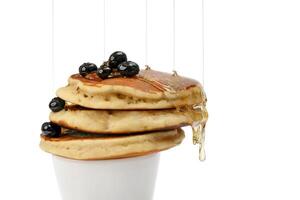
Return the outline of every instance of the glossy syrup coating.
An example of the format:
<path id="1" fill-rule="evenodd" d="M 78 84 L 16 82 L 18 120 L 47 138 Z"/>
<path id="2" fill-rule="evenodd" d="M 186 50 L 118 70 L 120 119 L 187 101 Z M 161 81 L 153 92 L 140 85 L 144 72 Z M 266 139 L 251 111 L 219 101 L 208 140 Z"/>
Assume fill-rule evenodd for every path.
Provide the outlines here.
<path id="1" fill-rule="evenodd" d="M 152 70 L 142 70 L 135 76 L 130 78 L 122 77 L 118 77 L 110 79 L 106 79 L 104 80 L 98 77 L 95 72 L 83 77 L 78 74 L 75 74 L 70 77 L 73 79 L 78 80 L 82 82 L 83 84 L 92 86 L 111 85 L 116 85 L 132 87 L 132 88 L 146 92 L 154 93 L 157 92 L 172 91 L 176 92 L 188 89 L 192 87 L 201 87 L 200 83 L 196 80 L 181 76 L 174 76 L 171 74 L 163 72 Z"/>

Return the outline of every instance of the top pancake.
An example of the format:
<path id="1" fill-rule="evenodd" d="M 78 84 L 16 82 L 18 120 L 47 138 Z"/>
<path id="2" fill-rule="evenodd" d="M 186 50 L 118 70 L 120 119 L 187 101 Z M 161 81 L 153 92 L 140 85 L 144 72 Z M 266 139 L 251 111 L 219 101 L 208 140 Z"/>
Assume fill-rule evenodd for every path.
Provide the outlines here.
<path id="1" fill-rule="evenodd" d="M 84 77 L 78 74 L 73 75 L 69 78 L 67 86 L 59 89 L 57 92 L 57 96 L 74 104 L 80 105 L 84 107 L 96 109 L 165 109 L 197 104 L 205 104 L 206 100 L 205 94 L 200 83 L 192 79 L 180 76 L 174 76 L 174 75 L 149 69 L 150 70 L 141 70 L 137 76 L 130 78 L 121 77 L 111 78 L 103 80 L 94 73 L 92 73 Z"/>

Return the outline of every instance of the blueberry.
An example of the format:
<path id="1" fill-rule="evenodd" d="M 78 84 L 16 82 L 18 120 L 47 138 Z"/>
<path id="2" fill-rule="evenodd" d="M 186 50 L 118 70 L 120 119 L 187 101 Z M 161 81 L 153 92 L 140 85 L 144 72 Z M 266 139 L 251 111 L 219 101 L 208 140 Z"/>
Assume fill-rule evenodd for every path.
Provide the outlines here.
<path id="1" fill-rule="evenodd" d="M 117 69 L 118 65 L 126 61 L 127 61 L 127 57 L 125 53 L 121 51 L 117 51 L 113 53 L 112 53 L 109 58 L 108 65 L 111 69 Z"/>
<path id="2" fill-rule="evenodd" d="M 83 63 L 79 68 L 79 72 L 81 76 L 86 76 L 88 74 L 97 70 L 97 66 L 95 64 L 91 63 Z"/>
<path id="3" fill-rule="evenodd" d="M 118 70 L 122 76 L 131 77 L 139 73 L 139 65 L 136 63 L 131 61 L 127 61 L 122 63 L 118 66 Z"/>
<path id="4" fill-rule="evenodd" d="M 66 102 L 62 99 L 58 97 L 56 97 L 52 99 L 49 104 L 49 108 L 54 112 L 57 112 L 63 109 L 64 109 L 65 103 Z"/>
<path id="5" fill-rule="evenodd" d="M 107 79 L 111 73 L 112 71 L 112 69 L 107 66 L 106 66 L 105 62 L 97 71 L 98 72 L 96 72 L 98 76 L 102 79 Z"/>
<path id="6" fill-rule="evenodd" d="M 46 122 L 44 123 L 43 123 L 41 128 L 42 132 L 42 135 L 50 137 L 59 137 L 61 134 L 61 127 L 56 124 L 52 122 Z"/>

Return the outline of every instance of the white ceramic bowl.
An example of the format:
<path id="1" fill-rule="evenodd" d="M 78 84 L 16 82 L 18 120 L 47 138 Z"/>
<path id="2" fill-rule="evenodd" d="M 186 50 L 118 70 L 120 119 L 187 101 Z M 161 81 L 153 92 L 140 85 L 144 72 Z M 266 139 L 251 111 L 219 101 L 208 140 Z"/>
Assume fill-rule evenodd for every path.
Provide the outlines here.
<path id="1" fill-rule="evenodd" d="M 151 200 L 153 196 L 159 160 L 159 152 L 145 156 L 111 160 L 107 160 L 85 161 L 68 159 L 57 156 L 53 156 L 53 161 L 59 187 L 63 200 Z"/>

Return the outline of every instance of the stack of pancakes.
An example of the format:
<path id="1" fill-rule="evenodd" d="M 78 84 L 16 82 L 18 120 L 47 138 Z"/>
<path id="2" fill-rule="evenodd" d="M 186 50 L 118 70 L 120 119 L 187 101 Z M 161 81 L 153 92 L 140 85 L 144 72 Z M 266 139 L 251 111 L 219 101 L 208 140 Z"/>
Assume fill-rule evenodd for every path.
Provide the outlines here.
<path id="1" fill-rule="evenodd" d="M 73 159 L 87 160 L 106 159 L 113 159 L 144 155 L 165 150 L 180 144 L 184 137 L 184 133 L 180 127 L 188 125 L 192 125 L 194 132 L 194 143 L 198 143 L 203 146 L 205 124 L 207 120 L 207 112 L 205 107 L 206 97 L 202 87 L 197 81 L 180 76 L 147 69 L 148 70 L 141 70 L 138 75 L 130 78 L 122 77 L 111 78 L 103 80 L 94 73 L 89 74 L 84 77 L 78 74 L 73 75 L 69 78 L 67 87 L 59 88 L 56 95 L 67 102 L 64 109 L 58 112 L 52 112 L 50 115 L 50 121 L 64 128 L 61 137 L 53 138 L 42 135 L 40 147 L 44 150 L 53 154 Z"/>

